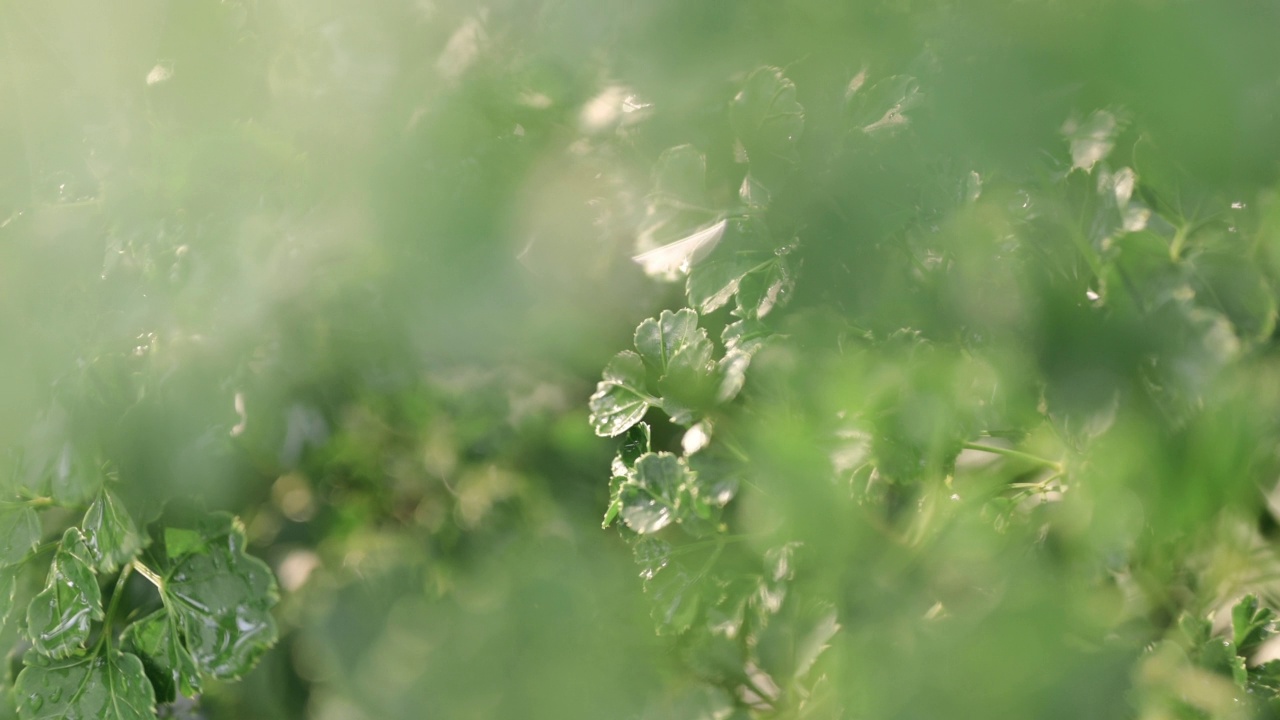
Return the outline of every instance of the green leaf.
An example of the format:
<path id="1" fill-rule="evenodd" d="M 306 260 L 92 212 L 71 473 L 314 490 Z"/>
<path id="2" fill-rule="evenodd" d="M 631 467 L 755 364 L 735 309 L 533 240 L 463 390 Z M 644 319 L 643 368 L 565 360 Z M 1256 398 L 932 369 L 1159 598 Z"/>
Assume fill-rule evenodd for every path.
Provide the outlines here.
<path id="1" fill-rule="evenodd" d="M 261 655 L 276 642 L 278 631 L 270 611 L 278 599 L 278 588 L 273 574 L 263 562 L 244 553 L 245 539 L 243 526 L 231 515 L 216 513 L 207 518 L 197 530 L 203 543 L 194 547 L 185 536 L 177 546 L 166 546 L 169 562 L 162 589 L 166 606 L 174 617 L 196 666 L 203 672 L 222 679 L 235 679 L 251 669 Z"/>
<path id="2" fill-rule="evenodd" d="M 45 589 L 32 600 L 27 613 L 28 631 L 34 647 L 43 654 L 56 658 L 82 653 L 93 621 L 101 621 L 104 616 L 101 601 L 101 593 L 93 568 L 92 558 L 81 532 L 75 528 L 67 528 L 51 565 Z"/>
<path id="3" fill-rule="evenodd" d="M 713 349 L 705 331 L 697 326 L 698 316 L 694 309 L 684 308 L 675 313 L 665 309 L 657 319 L 650 318 L 640 323 L 635 332 L 634 341 L 636 349 L 645 365 L 654 371 L 660 378 L 681 370 L 704 370 L 710 361 Z"/>
<path id="4" fill-rule="evenodd" d="M 164 538 L 166 554 L 172 558 L 192 553 L 205 551 L 206 547 L 204 538 L 200 532 L 184 528 L 177 528 L 167 527 L 164 531 Z"/>
<path id="5" fill-rule="evenodd" d="M 670 453 L 660 452 L 644 455 L 636 462 L 634 476 L 631 482 L 623 485 L 620 494 L 622 505 L 620 513 L 624 523 L 637 533 L 644 534 L 656 532 L 678 519 L 681 509 L 680 496 L 687 491 L 687 483 L 693 479 L 693 474 L 681 459 Z"/>
<path id="6" fill-rule="evenodd" d="M 658 624 L 658 633 L 663 634 L 679 634 L 689 629 L 698 614 L 700 597 L 698 590 L 698 577 L 677 566 L 665 572 L 659 573 L 645 583 L 645 590 L 651 597 L 653 618 Z"/>
<path id="7" fill-rule="evenodd" d="M 762 189 L 767 193 L 775 192 L 790 172 L 798 158 L 796 146 L 804 130 L 804 109 L 797 101 L 795 85 L 775 67 L 761 67 L 750 74 L 730 105 L 730 121 L 750 164 L 752 183 L 758 186 L 751 191 L 758 197 Z"/>
<path id="8" fill-rule="evenodd" d="M 1197 300 L 1223 312 L 1241 337 L 1253 341 L 1266 340 L 1275 329 L 1277 313 L 1276 297 L 1267 279 L 1255 263 L 1243 257 L 1222 252 L 1200 254 L 1193 261 Z"/>
<path id="9" fill-rule="evenodd" d="M 706 314 L 714 311 L 727 304 L 738 291 L 741 279 L 768 259 L 770 255 L 757 252 L 738 252 L 719 259 L 712 260 L 699 267 L 689 275 L 686 285 L 686 291 L 689 302 L 699 313 Z"/>
<path id="10" fill-rule="evenodd" d="M 619 475 L 626 475 L 628 468 L 632 467 L 639 458 L 651 451 L 651 431 L 648 423 L 640 422 L 631 428 L 627 433 L 619 450 L 618 455 L 614 460 L 621 465 L 615 464 L 615 473 Z"/>
<path id="11" fill-rule="evenodd" d="M 141 661 L 132 654 L 109 651 L 106 655 L 60 660 L 52 660 L 30 652 L 24 660 L 26 667 L 18 676 L 15 686 L 19 719 L 24 720 L 151 720 L 155 717 L 155 698 Z"/>
<path id="12" fill-rule="evenodd" d="M 614 357 L 604 370 L 603 378 L 589 402 L 591 412 L 590 421 L 597 436 L 616 436 L 631 428 L 642 419 L 649 408 L 649 396 L 644 392 L 645 382 L 645 369 L 640 357 L 632 351 L 623 351 Z"/>
<path id="13" fill-rule="evenodd" d="M 741 349 L 753 351 L 763 346 L 766 339 L 770 334 L 768 329 L 763 323 L 756 319 L 743 319 L 726 326 L 722 332 L 721 341 L 728 350 Z"/>
<path id="14" fill-rule="evenodd" d="M 142 548 L 144 543 L 132 519 L 114 495 L 104 488 L 85 514 L 82 524 L 86 545 L 97 569 L 109 573 L 132 560 Z"/>
<path id="15" fill-rule="evenodd" d="M 721 213 L 710 206 L 706 190 L 706 164 L 703 155 L 690 145 L 681 145 L 666 150 L 656 162 L 653 175 L 653 190 L 648 199 L 644 221 L 639 229 L 635 259 L 650 276 L 673 281 L 692 264 L 705 255 L 719 240 L 725 228 Z"/>
<path id="16" fill-rule="evenodd" d="M 602 529 L 607 529 L 614 521 L 618 516 L 621 511 L 623 506 L 622 497 L 622 492 L 628 480 L 626 476 L 613 476 L 610 481 L 610 501 L 601 525 Z"/>
<path id="17" fill-rule="evenodd" d="M 775 261 L 753 272 L 741 279 L 737 293 L 737 308 L 734 313 L 738 317 L 753 319 L 763 318 L 776 307 L 785 304 L 794 289 L 795 280 L 784 257 L 778 257 Z"/>
<path id="18" fill-rule="evenodd" d="M 183 696 L 192 697 L 202 692 L 200 672 L 193 658 L 181 641 L 180 632 L 173 614 L 162 609 L 135 622 L 125 629 L 121 636 L 121 645 L 139 656 L 156 691 L 157 699 L 161 702 L 172 702 L 179 690 Z"/>
<path id="19" fill-rule="evenodd" d="M 871 135 L 892 134 L 910 123 L 907 112 L 918 105 L 922 98 L 916 78 L 905 75 L 887 77 L 867 87 L 865 73 L 860 73 L 850 84 L 846 93 L 846 106 L 853 128 L 860 133 Z"/>
<path id="20" fill-rule="evenodd" d="M 70 507 L 81 506 L 89 500 L 102 485 L 103 478 L 99 467 L 78 451 L 68 442 L 64 446 L 56 461 L 50 469 L 48 480 L 48 495 L 59 505 Z"/>
<path id="21" fill-rule="evenodd" d="M 670 563 L 672 551 L 672 546 L 664 540 L 650 536 L 645 536 L 638 539 L 632 546 L 633 557 L 641 567 L 641 577 L 647 581 L 652 579 L 655 575 Z"/>
<path id="22" fill-rule="evenodd" d="M 651 200 L 678 206 L 692 205 L 699 206 L 706 205 L 706 162 L 704 156 L 694 146 L 686 144 L 669 148 L 660 155 L 653 171 L 653 193 Z"/>
<path id="23" fill-rule="evenodd" d="M 41 535 L 41 526 L 37 513 L 31 507 L 13 507 L 11 508 L 0 508 L 0 567 L 19 564 L 38 546 Z"/>
<path id="24" fill-rule="evenodd" d="M 1254 594 L 1248 594 L 1232 608 L 1232 627 L 1233 641 L 1240 656 L 1248 657 L 1263 643 L 1276 634 L 1276 614 L 1269 608 L 1260 606 L 1258 599 Z"/>
<path id="25" fill-rule="evenodd" d="M 656 319 L 650 318 L 640 324 L 635 333 L 635 345 L 646 366 L 658 377 L 657 386 L 662 396 L 662 408 L 676 424 L 687 424 L 693 422 L 695 409 L 707 405 L 713 396 L 711 382 L 714 366 L 711 361 L 714 348 L 704 329 L 697 327 L 698 314 L 691 309 L 685 308 L 675 313 L 666 310 Z"/>
<path id="26" fill-rule="evenodd" d="M 1070 120 L 1062 129 L 1070 144 L 1073 167 L 1091 172 L 1096 163 L 1106 158 L 1114 147 L 1116 135 L 1123 125 L 1114 114 L 1101 109 L 1082 121 L 1077 119 Z"/>
<path id="27" fill-rule="evenodd" d="M 14 603 L 17 580 L 17 568 L 0 568 L 0 637 L 4 637 L 4 633 L 15 608 Z"/>

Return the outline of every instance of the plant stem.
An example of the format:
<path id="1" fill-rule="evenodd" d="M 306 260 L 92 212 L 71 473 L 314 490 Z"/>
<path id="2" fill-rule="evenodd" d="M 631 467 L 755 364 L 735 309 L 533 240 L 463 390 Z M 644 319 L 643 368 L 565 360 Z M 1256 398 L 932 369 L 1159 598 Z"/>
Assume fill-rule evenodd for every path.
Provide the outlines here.
<path id="1" fill-rule="evenodd" d="M 31 498 L 13 501 L 0 501 L 0 509 L 21 508 L 29 507 L 39 509 L 53 506 L 54 502 L 52 498 L 46 497 Z"/>
<path id="2" fill-rule="evenodd" d="M 1061 473 L 1063 468 L 1060 462 L 1051 460 L 1020 451 L 1001 447 L 984 445 L 971 442 L 966 442 L 961 446 L 966 449 L 995 454 L 1022 460 L 1054 469 Z"/>
<path id="3" fill-rule="evenodd" d="M 163 597 L 164 583 L 164 579 L 158 574 L 140 561 L 135 559 L 130 566 L 135 569 L 149 581 L 160 591 Z"/>
<path id="4" fill-rule="evenodd" d="M 112 595 L 104 616 L 104 622 L 101 634 L 95 647 L 95 654 L 111 639 L 113 621 L 130 574 L 133 569 L 133 564 L 123 566 L 113 588 Z"/>

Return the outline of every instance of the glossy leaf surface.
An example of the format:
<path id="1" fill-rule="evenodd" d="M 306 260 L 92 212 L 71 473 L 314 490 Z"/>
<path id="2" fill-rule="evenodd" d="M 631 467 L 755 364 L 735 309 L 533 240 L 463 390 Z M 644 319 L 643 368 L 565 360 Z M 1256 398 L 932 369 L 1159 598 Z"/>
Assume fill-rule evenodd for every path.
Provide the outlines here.
<path id="1" fill-rule="evenodd" d="M 631 351 L 623 351 L 614 357 L 606 367 L 603 376 L 590 400 L 591 422 L 595 433 L 600 436 L 615 436 L 625 432 L 641 420 L 649 407 L 648 397 L 643 390 L 645 383 L 645 369 L 640 357 Z"/>
<path id="2" fill-rule="evenodd" d="M 657 319 L 651 318 L 644 321 L 637 327 L 635 334 L 635 346 L 646 366 L 652 369 L 660 378 L 674 371 L 702 369 L 711 360 L 712 348 L 704 330 L 698 329 L 698 314 L 691 309 L 685 308 L 674 313 L 664 310 Z"/>
<path id="3" fill-rule="evenodd" d="M 54 661 L 29 652 L 25 660 L 27 666 L 16 679 L 15 690 L 18 700 L 18 715 L 21 720 L 150 720 L 155 717 L 155 697 L 140 660 L 129 653 L 109 652 L 103 655 Z"/>
<path id="4" fill-rule="evenodd" d="M 117 497 L 104 488 L 87 510 L 82 522 L 86 546 L 98 570 L 105 572 L 111 572 L 132 560 L 143 547 L 143 541 L 132 519 Z"/>
<path id="5" fill-rule="evenodd" d="M 622 520 L 633 530 L 642 534 L 657 532 L 679 518 L 681 509 L 680 494 L 693 476 L 682 460 L 673 454 L 663 452 L 644 455 L 636 462 L 634 476 L 631 482 L 623 486 L 620 495 Z"/>
<path id="6" fill-rule="evenodd" d="M 122 646 L 140 657 L 155 688 L 157 699 L 161 702 L 171 702 L 178 692 L 189 698 L 202 692 L 200 672 L 194 660 L 182 642 L 179 629 L 173 615 L 162 609 L 137 621 L 124 630 L 121 637 Z"/>
<path id="7" fill-rule="evenodd" d="M 194 545 L 187 540 L 165 547 L 170 556 L 163 589 L 167 606 L 174 617 L 196 666 L 204 673 L 220 678 L 237 678 L 249 670 L 263 653 L 275 643 L 278 630 L 270 611 L 278 598 L 277 584 L 271 571 L 261 560 L 245 554 L 244 528 L 230 515 L 214 514 L 197 529 L 202 544 Z"/>
<path id="8" fill-rule="evenodd" d="M 57 658 L 82 653 L 93 622 L 104 618 L 101 593 L 93 567 L 93 561 L 82 534 L 75 528 L 68 528 L 51 564 L 45 589 L 32 600 L 27 613 L 28 631 L 34 647 L 42 653 Z"/>

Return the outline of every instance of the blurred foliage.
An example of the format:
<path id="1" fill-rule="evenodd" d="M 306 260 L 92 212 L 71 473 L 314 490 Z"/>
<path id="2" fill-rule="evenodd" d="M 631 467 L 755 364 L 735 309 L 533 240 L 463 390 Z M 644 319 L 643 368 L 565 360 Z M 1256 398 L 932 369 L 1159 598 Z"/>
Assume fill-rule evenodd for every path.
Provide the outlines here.
<path id="1" fill-rule="evenodd" d="M 1280 715 L 1277 453 L 1280 381 L 1275 342 L 1280 255 L 1279 7 L 1189 0 L 747 2 L 218 0 L 4 1 L 0 6 L 0 570 L 1 718 L 150 716 L 228 718 L 904 718 L 927 717 L 1262 718 Z"/>

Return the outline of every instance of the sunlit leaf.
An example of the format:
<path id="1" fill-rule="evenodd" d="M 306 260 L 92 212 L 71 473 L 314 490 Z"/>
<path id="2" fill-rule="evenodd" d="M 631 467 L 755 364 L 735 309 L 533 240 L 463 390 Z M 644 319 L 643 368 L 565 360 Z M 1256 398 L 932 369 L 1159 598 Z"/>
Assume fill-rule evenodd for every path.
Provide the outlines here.
<path id="1" fill-rule="evenodd" d="M 86 545 L 97 569 L 103 572 L 112 572 L 118 567 L 131 561 L 143 547 L 143 540 L 127 511 L 113 494 L 104 488 L 88 509 L 83 519 L 82 524 Z"/>
<path id="2" fill-rule="evenodd" d="M 642 534 L 657 532 L 679 518 L 679 514 L 684 507 L 680 504 L 680 497 L 686 483 L 694 477 L 682 460 L 671 453 L 660 452 L 646 454 L 636 462 L 633 480 L 622 487 L 621 496 L 622 505 L 620 513 L 623 521 L 633 530 Z"/>
<path id="3" fill-rule="evenodd" d="M 649 407 L 649 396 L 644 392 L 645 382 L 645 368 L 640 356 L 630 351 L 624 351 L 616 355 L 605 368 L 603 376 L 589 402 L 591 413 L 590 420 L 596 434 L 600 436 L 616 436 L 635 426 L 644 416 Z"/>
<path id="4" fill-rule="evenodd" d="M 633 260 L 641 266 L 647 274 L 656 278 L 671 280 L 690 272 L 692 266 L 707 256 L 717 246 L 724 234 L 727 226 L 727 220 L 721 220 L 667 244 L 657 247 L 634 256 Z"/>
<path id="5" fill-rule="evenodd" d="M 685 308 L 675 313 L 664 310 L 658 319 L 649 318 L 640 324 L 635 333 L 635 346 L 646 366 L 652 369 L 660 378 L 679 372 L 704 373 L 709 365 L 713 349 L 704 329 L 698 328 L 698 314 L 691 309 Z"/>
<path id="6" fill-rule="evenodd" d="M 765 317 L 776 307 L 786 303 L 794 289 L 795 281 L 785 257 L 777 257 L 762 268 L 756 270 L 741 278 L 737 293 L 737 308 L 734 314 L 743 318 L 756 319 Z"/>
<path id="7" fill-rule="evenodd" d="M 171 702 L 179 691 L 183 696 L 192 697 L 202 692 L 201 674 L 191 655 L 182 642 L 181 634 L 174 616 L 166 610 L 161 609 L 127 627 L 121 636 L 121 646 L 139 656 L 155 688 L 158 702 Z"/>
<path id="8" fill-rule="evenodd" d="M 750 272 L 769 260 L 772 256 L 761 253 L 751 252 L 739 252 L 709 261 L 690 274 L 686 287 L 687 296 L 691 305 L 701 314 L 711 313 L 728 303 L 738 291 L 740 282 Z"/>
<path id="9" fill-rule="evenodd" d="M 50 568 L 45 589 L 33 598 L 27 613 L 28 632 L 33 645 L 40 653 L 57 658 L 83 653 L 93 621 L 101 621 L 104 616 L 100 589 L 93 568 L 93 558 L 80 531 L 75 528 L 67 528 Z"/>
<path id="10" fill-rule="evenodd" d="M 672 280 L 687 272 L 690 267 L 708 254 L 724 234 L 726 225 L 721 213 L 710 206 L 706 190 L 706 164 L 704 156 L 689 144 L 667 149 L 658 159 L 653 174 L 653 189 L 648 198 L 645 216 L 638 233 L 635 259 L 649 275 L 659 279 Z"/>
<path id="11" fill-rule="evenodd" d="M 151 720 L 155 717 L 155 697 L 140 660 L 131 654 L 107 650 L 103 654 L 80 658 L 53 660 L 29 652 L 25 659 L 26 667 L 18 676 L 15 686 L 15 693 L 18 699 L 18 716 L 23 720 Z"/>
<path id="12" fill-rule="evenodd" d="M 650 580 L 660 571 L 667 566 L 671 559 L 672 546 L 667 542 L 653 536 L 647 536 L 637 539 L 632 545 L 632 551 L 636 562 L 641 568 L 640 576 L 646 580 Z"/>
<path id="13" fill-rule="evenodd" d="M 242 677 L 277 640 L 277 628 L 270 611 L 278 599 L 278 588 L 273 574 L 261 560 L 245 554 L 244 528 L 230 515 L 212 514 L 197 528 L 203 543 L 194 547 L 187 542 L 177 548 L 166 547 L 169 561 L 162 590 L 191 656 L 201 672 L 223 679 Z"/>

